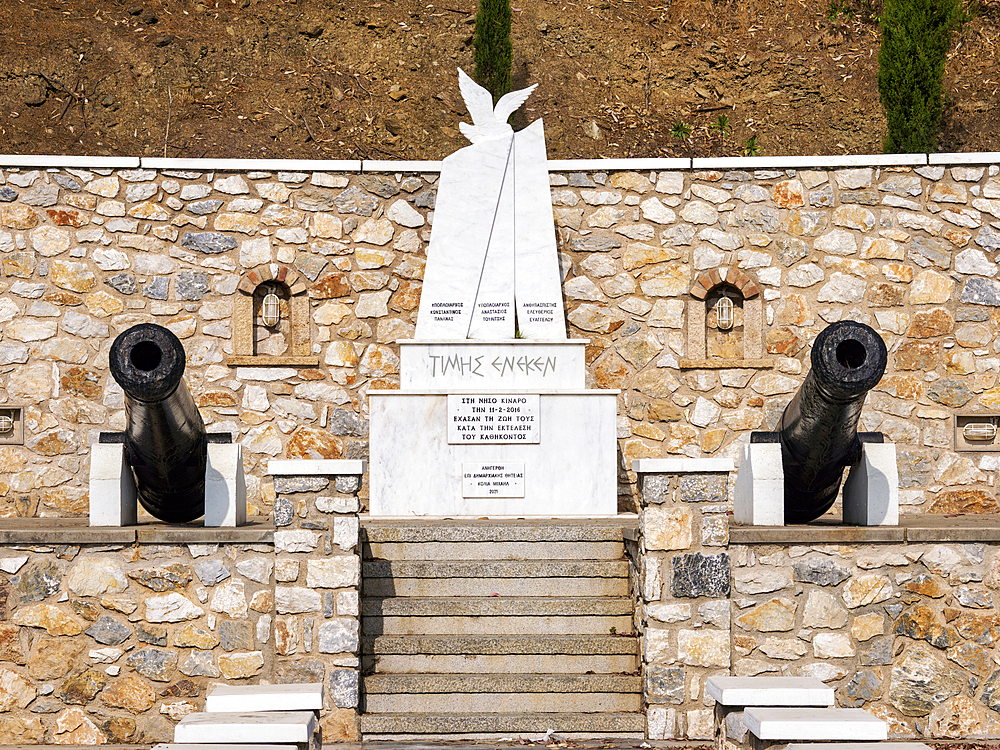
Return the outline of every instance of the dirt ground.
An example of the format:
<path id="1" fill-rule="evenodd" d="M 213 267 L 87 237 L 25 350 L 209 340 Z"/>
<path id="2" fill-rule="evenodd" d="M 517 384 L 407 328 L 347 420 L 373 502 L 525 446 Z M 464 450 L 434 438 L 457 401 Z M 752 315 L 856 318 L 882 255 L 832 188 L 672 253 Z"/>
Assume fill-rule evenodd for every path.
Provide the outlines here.
<path id="1" fill-rule="evenodd" d="M 6 42 L 0 49 L 0 152 L 190 157 L 438 159 L 466 144 L 456 125 L 468 117 L 457 87 L 456 66 L 472 71 L 473 0 L 10 0 L 0 7 Z M 514 0 L 514 85 L 540 84 L 519 115 L 523 125 L 542 116 L 551 158 L 740 155 L 755 136 L 759 155 L 880 153 L 885 124 L 877 92 L 877 25 L 862 14 L 840 12 L 867 0 Z M 941 151 L 1000 151 L 1000 0 L 974 0 L 973 18 L 956 37 L 947 70 L 948 105 Z M 676 123 L 692 125 L 691 136 L 682 142 L 670 134 Z M 733 127 L 725 136 L 710 127 L 722 114 Z"/>

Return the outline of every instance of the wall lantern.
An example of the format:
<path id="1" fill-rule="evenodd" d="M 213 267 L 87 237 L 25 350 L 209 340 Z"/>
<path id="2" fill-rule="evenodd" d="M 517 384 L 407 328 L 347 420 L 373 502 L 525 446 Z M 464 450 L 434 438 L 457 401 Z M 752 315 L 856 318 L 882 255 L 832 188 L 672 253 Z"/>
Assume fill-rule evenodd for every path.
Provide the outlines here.
<path id="1" fill-rule="evenodd" d="M 268 327 L 274 327 L 280 320 L 280 310 L 279 301 L 273 286 L 269 286 L 268 291 L 263 300 L 261 313 L 264 325 Z"/>
<path id="2" fill-rule="evenodd" d="M 716 307 L 717 319 L 717 325 L 720 330 L 731 330 L 734 324 L 734 308 L 733 301 L 728 297 L 723 296 L 719 299 Z"/>

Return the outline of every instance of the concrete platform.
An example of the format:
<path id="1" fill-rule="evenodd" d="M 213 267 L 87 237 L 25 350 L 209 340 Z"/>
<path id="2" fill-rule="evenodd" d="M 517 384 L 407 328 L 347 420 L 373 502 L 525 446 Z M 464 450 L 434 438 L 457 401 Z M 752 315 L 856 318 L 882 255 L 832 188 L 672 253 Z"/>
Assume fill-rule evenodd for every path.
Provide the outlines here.
<path id="1" fill-rule="evenodd" d="M 773 676 L 738 677 L 732 676 L 717 676 L 708 678 L 706 686 L 708 694 L 720 704 L 726 706 L 782 706 L 786 707 L 805 706 L 833 706 L 835 701 L 834 690 L 818 679 L 810 677 Z"/>
<path id="2" fill-rule="evenodd" d="M 205 713 L 225 712 L 290 711 L 321 711 L 323 707 L 324 689 L 323 683 L 306 683 L 302 684 L 261 685 L 217 685 L 210 690 L 206 697 Z"/>
<path id="3" fill-rule="evenodd" d="M 744 723 L 751 733 L 761 740 L 790 741 L 885 741 L 888 736 L 886 723 L 861 708 L 818 708 L 800 707 L 788 708 L 766 707 L 751 707 L 744 711 Z"/>

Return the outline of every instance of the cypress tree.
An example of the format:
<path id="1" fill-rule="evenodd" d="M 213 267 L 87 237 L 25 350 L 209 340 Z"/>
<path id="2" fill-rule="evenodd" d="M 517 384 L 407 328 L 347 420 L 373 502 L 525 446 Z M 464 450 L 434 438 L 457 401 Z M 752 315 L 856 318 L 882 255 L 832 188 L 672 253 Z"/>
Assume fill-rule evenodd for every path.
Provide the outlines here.
<path id="1" fill-rule="evenodd" d="M 888 130 L 884 143 L 884 153 L 926 153 L 936 151 L 943 107 L 943 77 L 951 33 L 963 20 L 961 0 L 886 0 L 880 22 L 881 34 L 878 80 L 880 98 L 886 115 Z"/>
<path id="2" fill-rule="evenodd" d="M 511 87 L 512 53 L 511 30 L 511 9 L 510 0 L 480 0 L 475 23 L 474 40 L 475 79 L 492 94 L 495 103 L 505 94 L 509 92 Z"/>

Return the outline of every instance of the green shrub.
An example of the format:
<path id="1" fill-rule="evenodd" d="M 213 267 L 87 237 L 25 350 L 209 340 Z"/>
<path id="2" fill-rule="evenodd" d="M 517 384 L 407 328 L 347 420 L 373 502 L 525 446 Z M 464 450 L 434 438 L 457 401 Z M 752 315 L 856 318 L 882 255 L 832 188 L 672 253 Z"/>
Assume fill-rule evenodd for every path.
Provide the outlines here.
<path id="1" fill-rule="evenodd" d="M 884 143 L 884 153 L 922 153 L 936 151 L 943 107 L 943 77 L 951 33 L 963 20 L 961 0 L 885 0 L 880 24 L 882 41 L 879 56 L 878 84 L 881 101 L 886 115 L 888 130 Z"/>
<path id="2" fill-rule="evenodd" d="M 511 9 L 510 0 L 480 0 L 475 23 L 474 40 L 474 51 L 475 77 L 478 83 L 491 92 L 495 103 L 505 94 L 509 92 L 511 87 L 512 53 L 511 30 Z"/>

